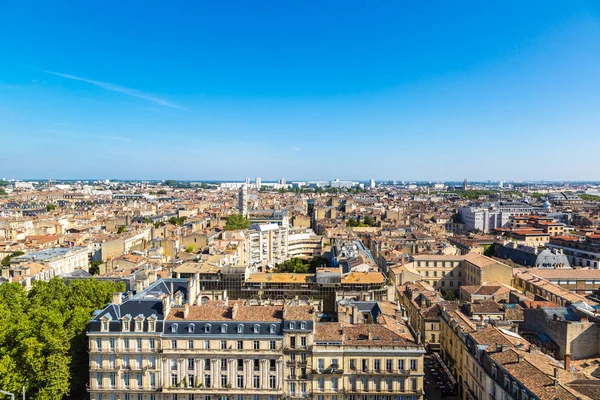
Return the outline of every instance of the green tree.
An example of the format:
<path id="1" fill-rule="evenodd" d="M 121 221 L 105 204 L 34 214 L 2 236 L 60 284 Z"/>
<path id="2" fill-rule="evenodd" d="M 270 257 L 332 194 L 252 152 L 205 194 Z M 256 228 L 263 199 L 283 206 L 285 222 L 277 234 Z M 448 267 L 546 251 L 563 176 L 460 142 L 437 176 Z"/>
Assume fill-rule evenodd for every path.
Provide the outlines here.
<path id="1" fill-rule="evenodd" d="M 447 290 L 444 294 L 444 299 L 448 301 L 452 301 L 456 300 L 456 295 L 453 290 Z"/>
<path id="2" fill-rule="evenodd" d="M 187 218 L 188 217 L 182 216 L 184 217 L 172 217 L 169 219 L 169 223 L 175 225 L 179 225 L 179 226 L 183 225 L 183 224 Z"/>
<path id="3" fill-rule="evenodd" d="M 250 226 L 250 221 L 244 216 L 240 214 L 233 214 L 228 216 L 226 221 L 225 230 L 233 230 L 248 229 Z"/>
<path id="4" fill-rule="evenodd" d="M 16 251 L 7 256 L 2 259 L 1 264 L 1 265 L 6 267 L 10 266 L 10 261 L 11 259 L 25 254 L 24 252 L 20 251 Z"/>
<path id="5" fill-rule="evenodd" d="M 188 245 L 186 249 L 186 250 L 188 253 L 192 253 L 194 250 L 194 245 Z"/>
<path id="6" fill-rule="evenodd" d="M 56 210 L 56 205 L 52 204 L 48 204 L 46 207 L 46 211 L 48 212 Z"/>
<path id="7" fill-rule="evenodd" d="M 283 273 L 308 273 L 310 266 L 307 262 L 299 258 L 293 258 L 276 265 L 276 272 Z"/>
<path id="8" fill-rule="evenodd" d="M 126 227 L 124 226 L 119 226 L 117 230 L 117 234 L 120 234 L 125 232 L 126 231 Z"/>
<path id="9" fill-rule="evenodd" d="M 100 272 L 99 265 L 102 264 L 102 261 L 97 260 L 95 261 L 91 261 L 89 264 L 89 270 L 88 270 L 91 275 L 98 275 Z"/>
<path id="10" fill-rule="evenodd" d="M 365 225 L 370 226 L 376 225 L 375 224 L 375 220 L 370 216 L 365 216 L 363 221 Z"/>
<path id="11" fill-rule="evenodd" d="M 144 224 L 149 224 L 153 222 L 149 219 L 151 218 L 145 217 L 143 221 Z"/>
<path id="12" fill-rule="evenodd" d="M 7 196 L 8 194 L 5 189 L 1 188 L 0 189 L 0 196 Z"/>
<path id="13" fill-rule="evenodd" d="M 589 201 L 600 201 L 600 196 L 596 195 L 586 194 L 580 194 L 579 196 L 582 200 Z"/>
<path id="14" fill-rule="evenodd" d="M 157 194 L 160 195 L 165 195 L 167 194 L 167 190 L 163 189 L 161 189 L 157 191 Z"/>
<path id="15" fill-rule="evenodd" d="M 15 393 L 20 393 L 21 387 L 26 384 L 27 398 L 35 400 L 81 399 L 86 397 L 85 383 L 89 380 L 89 375 L 86 331 L 93 311 L 104 306 L 111 299 L 114 292 L 125 290 L 124 284 L 90 279 L 71 281 L 69 285 L 59 278 L 54 278 L 48 282 L 35 281 L 31 290 L 27 294 L 19 283 L 6 283 L 0 286 L 0 388 Z"/>

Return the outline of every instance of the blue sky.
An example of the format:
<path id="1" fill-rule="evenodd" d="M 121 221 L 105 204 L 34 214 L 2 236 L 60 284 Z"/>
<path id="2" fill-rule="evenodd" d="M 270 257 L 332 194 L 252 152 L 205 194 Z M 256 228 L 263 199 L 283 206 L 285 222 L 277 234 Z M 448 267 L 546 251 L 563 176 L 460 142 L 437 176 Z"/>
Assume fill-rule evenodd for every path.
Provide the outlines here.
<path id="1" fill-rule="evenodd" d="M 0 0 L 0 178 L 242 179 L 248 177 L 300 179 L 492 180 L 600 180 L 600 1 L 303 1 L 217 2 L 87 1 L 53 2 Z"/>

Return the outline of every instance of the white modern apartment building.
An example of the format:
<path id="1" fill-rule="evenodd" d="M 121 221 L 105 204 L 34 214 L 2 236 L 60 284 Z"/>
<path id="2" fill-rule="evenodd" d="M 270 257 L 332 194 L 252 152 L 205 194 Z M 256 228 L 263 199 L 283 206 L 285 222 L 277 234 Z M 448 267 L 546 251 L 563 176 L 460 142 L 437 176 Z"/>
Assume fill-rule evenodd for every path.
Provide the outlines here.
<path id="1" fill-rule="evenodd" d="M 459 209 L 459 215 L 462 221 L 465 225 L 465 229 L 472 231 L 478 230 L 484 232 L 488 232 L 493 229 L 506 226 L 509 222 L 511 217 L 516 216 L 529 215 L 536 209 L 527 203 L 515 202 L 489 202 L 487 203 L 481 203 L 473 205 L 464 206 Z"/>
<path id="2" fill-rule="evenodd" d="M 287 253 L 289 258 L 312 258 L 322 255 L 323 237 L 315 234 L 311 229 L 303 229 L 301 230 L 291 230 L 288 234 L 288 246 Z"/>
<path id="3" fill-rule="evenodd" d="M 270 224 L 252 224 L 248 233 L 250 260 L 250 264 L 261 264 L 263 265 L 280 263 L 288 259 L 288 228 L 274 223 Z"/>

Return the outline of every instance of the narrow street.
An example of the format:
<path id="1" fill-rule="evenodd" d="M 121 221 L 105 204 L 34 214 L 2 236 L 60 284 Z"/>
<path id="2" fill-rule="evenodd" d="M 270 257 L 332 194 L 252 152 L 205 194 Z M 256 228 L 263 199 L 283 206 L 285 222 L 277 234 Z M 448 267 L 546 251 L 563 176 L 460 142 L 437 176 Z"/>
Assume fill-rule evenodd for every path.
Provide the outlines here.
<path id="1" fill-rule="evenodd" d="M 459 400 L 459 397 L 454 395 L 444 396 L 441 390 L 437 387 L 439 382 L 439 378 L 434 376 L 433 372 L 427 366 L 434 361 L 432 357 L 426 354 L 425 359 L 425 374 L 424 383 L 425 399 L 428 400 Z"/>

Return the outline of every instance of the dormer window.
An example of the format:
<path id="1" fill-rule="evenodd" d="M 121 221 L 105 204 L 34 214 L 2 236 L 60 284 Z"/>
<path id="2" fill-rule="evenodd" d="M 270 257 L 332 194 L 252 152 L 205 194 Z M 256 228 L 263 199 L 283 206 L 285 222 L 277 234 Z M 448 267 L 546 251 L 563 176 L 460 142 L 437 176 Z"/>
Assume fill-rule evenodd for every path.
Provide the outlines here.
<path id="1" fill-rule="evenodd" d="M 135 331 L 138 332 L 142 331 L 143 330 L 142 327 L 143 329 L 142 321 L 138 321 L 140 320 L 136 321 L 135 326 Z"/>
<path id="2" fill-rule="evenodd" d="M 204 332 L 206 333 L 210 333 L 211 329 L 211 325 L 210 324 L 206 324 L 204 327 Z"/>
<path id="3" fill-rule="evenodd" d="M 256 324 L 255 324 L 253 328 L 254 333 L 257 334 L 260 332 L 260 325 Z"/>
<path id="4" fill-rule="evenodd" d="M 305 322 L 301 322 L 300 325 L 300 329 L 304 330 L 305 328 L 306 330 L 306 324 Z"/>
<path id="5" fill-rule="evenodd" d="M 270 332 L 271 334 L 275 334 L 276 330 L 276 326 L 274 325 L 270 325 Z"/>
<path id="6" fill-rule="evenodd" d="M 109 330 L 109 322 L 107 320 L 103 320 L 101 323 L 101 331 L 106 332 L 110 331 Z"/>
<path id="7" fill-rule="evenodd" d="M 148 323 L 148 331 L 150 332 L 154 332 L 156 330 L 155 321 L 149 320 Z"/>
<path id="8" fill-rule="evenodd" d="M 244 328 L 242 324 L 239 324 L 237 327 L 237 333 L 243 333 L 243 328 Z"/>
<path id="9" fill-rule="evenodd" d="M 175 323 L 171 325 L 171 332 L 173 333 L 177 333 L 178 329 L 178 325 Z"/>
<path id="10" fill-rule="evenodd" d="M 191 323 L 188 326 L 188 333 L 194 333 L 195 328 L 195 324 Z"/>
<path id="11" fill-rule="evenodd" d="M 221 325 L 221 333 L 227 333 L 227 326 L 228 325 L 225 324 Z"/>
<path id="12" fill-rule="evenodd" d="M 295 324 L 294 322 L 290 322 L 289 325 L 289 329 L 295 329 Z"/>
<path id="13" fill-rule="evenodd" d="M 122 324 L 122 329 L 125 333 L 126 332 L 130 331 L 130 322 L 128 320 L 124 320 Z"/>

